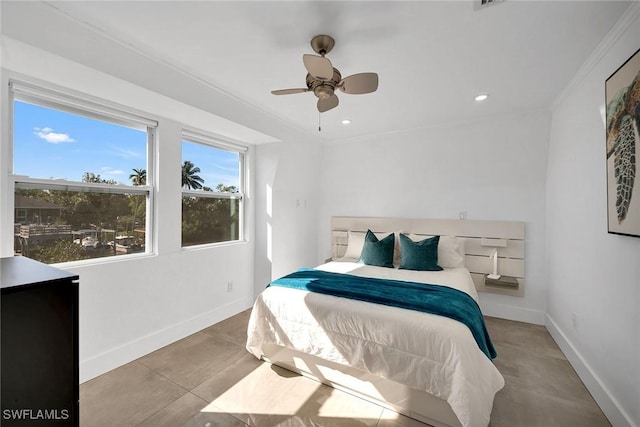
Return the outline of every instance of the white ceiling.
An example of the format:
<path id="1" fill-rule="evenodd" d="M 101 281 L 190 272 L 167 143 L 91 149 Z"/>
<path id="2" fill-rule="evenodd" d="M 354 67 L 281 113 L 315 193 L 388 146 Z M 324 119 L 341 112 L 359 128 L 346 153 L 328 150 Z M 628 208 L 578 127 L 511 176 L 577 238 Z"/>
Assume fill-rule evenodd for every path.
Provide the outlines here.
<path id="1" fill-rule="evenodd" d="M 327 56 L 343 75 L 372 71 L 379 73 L 379 91 L 365 95 L 339 94 L 340 106 L 322 115 L 322 139 L 339 140 L 361 135 L 387 133 L 445 123 L 453 123 L 521 110 L 549 107 L 631 3 L 608 1 L 527 1 L 507 0 L 476 11 L 471 1 L 278 2 L 158 1 L 125 2 L 121 1 L 2 2 L 3 34 L 37 45 L 33 30 L 35 20 L 45 39 L 69 37 L 70 26 L 56 26 L 57 20 L 70 19 L 97 38 L 103 37 L 181 72 L 182 78 L 193 78 L 215 88 L 260 115 L 276 119 L 281 125 L 317 137 L 318 115 L 312 93 L 275 97 L 270 90 L 305 86 L 305 71 L 301 55 L 312 52 L 309 41 L 316 34 L 328 34 L 336 39 L 336 47 Z M 100 45 L 85 45 L 87 61 L 101 54 Z M 478 104 L 473 98 L 477 93 L 490 93 L 489 100 Z M 353 120 L 349 127 L 339 123 L 344 117 Z M 252 126 L 250 113 L 244 125 Z"/>

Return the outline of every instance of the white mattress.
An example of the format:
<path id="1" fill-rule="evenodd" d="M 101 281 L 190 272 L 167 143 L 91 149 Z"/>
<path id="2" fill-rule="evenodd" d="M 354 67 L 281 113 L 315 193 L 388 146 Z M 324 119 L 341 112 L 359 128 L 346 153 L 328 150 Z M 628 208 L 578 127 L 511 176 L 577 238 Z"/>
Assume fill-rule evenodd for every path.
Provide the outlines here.
<path id="1" fill-rule="evenodd" d="M 319 357 L 336 363 L 353 367 L 434 395 L 447 401 L 463 426 L 488 426 L 494 396 L 504 385 L 504 379 L 494 365 L 479 348 L 467 326 L 447 317 L 281 287 L 269 287 L 258 296 L 249 321 L 247 349 L 259 359 L 262 355 L 262 345 L 274 344 Z M 477 293 L 467 269 L 446 269 L 441 272 L 421 272 L 369 266 L 343 260 L 322 265 L 318 269 L 370 277 L 377 277 L 447 285 L 466 292 L 477 300 Z"/>

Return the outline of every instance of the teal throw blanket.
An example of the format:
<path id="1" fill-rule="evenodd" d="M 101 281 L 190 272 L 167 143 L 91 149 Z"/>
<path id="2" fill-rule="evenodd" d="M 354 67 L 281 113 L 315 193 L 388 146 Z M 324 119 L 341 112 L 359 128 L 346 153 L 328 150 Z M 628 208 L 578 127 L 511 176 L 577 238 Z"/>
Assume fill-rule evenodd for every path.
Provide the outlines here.
<path id="1" fill-rule="evenodd" d="M 490 339 L 480 308 L 474 299 L 464 292 L 445 286 L 394 280 L 361 277 L 353 275 L 329 272 L 312 269 L 302 269 L 273 281 L 267 286 L 278 286 L 304 290 L 330 295 L 419 311 L 448 317 L 461 322 L 468 326 L 480 349 L 491 359 L 495 358 L 497 354 Z"/>

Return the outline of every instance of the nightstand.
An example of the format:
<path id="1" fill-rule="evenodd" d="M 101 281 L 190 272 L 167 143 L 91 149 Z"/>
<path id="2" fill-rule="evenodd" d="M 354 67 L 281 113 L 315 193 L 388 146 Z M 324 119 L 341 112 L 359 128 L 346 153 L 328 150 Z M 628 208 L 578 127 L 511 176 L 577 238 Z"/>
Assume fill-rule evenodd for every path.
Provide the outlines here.
<path id="1" fill-rule="evenodd" d="M 519 282 L 517 278 L 509 276 L 501 276 L 497 279 L 492 279 L 486 276 L 485 277 L 484 283 L 486 287 L 496 287 L 506 289 L 519 289 Z"/>

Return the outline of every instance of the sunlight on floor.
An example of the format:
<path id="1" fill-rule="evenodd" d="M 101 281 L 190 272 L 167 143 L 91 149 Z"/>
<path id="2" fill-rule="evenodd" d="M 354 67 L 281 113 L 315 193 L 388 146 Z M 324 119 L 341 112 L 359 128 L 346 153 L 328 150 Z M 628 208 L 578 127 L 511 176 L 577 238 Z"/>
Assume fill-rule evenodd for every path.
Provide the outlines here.
<path id="1" fill-rule="evenodd" d="M 349 374 L 342 371 L 318 364 L 307 364 L 303 358 L 292 356 L 294 366 L 304 376 L 316 381 L 331 385 L 341 384 L 335 388 L 358 397 L 364 395 L 380 401 L 385 401 L 385 399 L 376 386 L 376 385 L 364 379 L 359 378 L 354 375 L 355 370 L 349 370 Z M 355 393 L 353 390 L 359 390 Z M 326 380 L 330 378 L 333 380 Z"/>
<path id="2" fill-rule="evenodd" d="M 334 389 L 310 379 L 270 364 L 265 363 L 240 380 L 208 404 L 201 412 L 214 415 L 227 413 L 245 422 L 250 419 L 254 421 L 267 419 L 279 426 L 315 425 L 319 426 L 332 425 L 343 425 L 376 426 L 379 419 L 396 420 L 398 415 L 370 402 Z M 268 383 L 268 387 L 261 386 Z"/>

